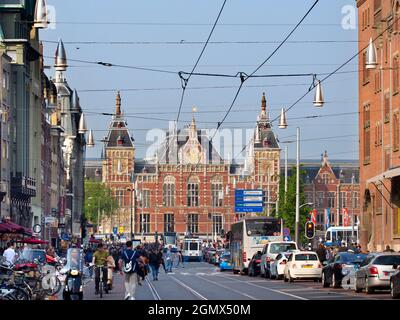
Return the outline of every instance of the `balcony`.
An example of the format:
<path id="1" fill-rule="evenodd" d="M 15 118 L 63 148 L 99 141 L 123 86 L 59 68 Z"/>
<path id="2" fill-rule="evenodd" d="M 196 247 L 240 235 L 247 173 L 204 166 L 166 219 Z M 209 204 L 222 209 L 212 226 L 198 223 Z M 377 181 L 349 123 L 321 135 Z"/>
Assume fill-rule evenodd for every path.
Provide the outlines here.
<path id="1" fill-rule="evenodd" d="M 36 181 L 34 178 L 26 177 L 20 175 L 12 178 L 11 185 L 11 193 L 13 197 L 35 197 L 36 195 Z"/>

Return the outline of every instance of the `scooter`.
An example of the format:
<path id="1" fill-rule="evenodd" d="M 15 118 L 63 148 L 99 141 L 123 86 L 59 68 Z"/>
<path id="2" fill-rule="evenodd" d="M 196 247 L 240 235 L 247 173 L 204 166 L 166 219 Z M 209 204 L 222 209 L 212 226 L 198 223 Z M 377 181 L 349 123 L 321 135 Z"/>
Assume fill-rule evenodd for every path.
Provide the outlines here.
<path id="1" fill-rule="evenodd" d="M 80 271 L 76 269 L 71 269 L 67 272 L 66 276 L 64 289 L 63 294 L 63 299 L 66 300 L 83 300 L 83 288 L 82 275 L 81 271 Z"/>

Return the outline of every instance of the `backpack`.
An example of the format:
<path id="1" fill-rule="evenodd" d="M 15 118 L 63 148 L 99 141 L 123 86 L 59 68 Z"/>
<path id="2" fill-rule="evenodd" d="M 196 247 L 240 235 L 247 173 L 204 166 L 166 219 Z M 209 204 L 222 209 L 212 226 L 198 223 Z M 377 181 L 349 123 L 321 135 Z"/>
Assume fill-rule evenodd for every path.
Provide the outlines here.
<path id="1" fill-rule="evenodd" d="M 136 251 L 134 251 L 131 257 L 132 258 L 129 258 L 126 252 L 126 250 L 124 253 L 129 262 L 125 262 L 125 264 L 123 270 L 126 273 L 131 273 L 135 272 L 136 268 L 136 260 L 134 263 L 133 258 L 135 257 Z"/>

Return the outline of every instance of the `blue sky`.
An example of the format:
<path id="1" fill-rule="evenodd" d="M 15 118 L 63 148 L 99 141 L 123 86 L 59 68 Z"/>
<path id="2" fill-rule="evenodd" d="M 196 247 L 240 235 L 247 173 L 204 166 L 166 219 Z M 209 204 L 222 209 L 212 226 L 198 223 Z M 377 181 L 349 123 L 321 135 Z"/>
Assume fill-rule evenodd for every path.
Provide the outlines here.
<path id="1" fill-rule="evenodd" d="M 68 58 L 91 61 L 101 61 L 124 65 L 156 68 L 174 71 L 190 71 L 200 52 L 203 44 L 165 44 L 165 42 L 204 41 L 207 37 L 223 1 L 219 0 L 151 0 L 143 1 L 121 0 L 116 1 L 100 0 L 47 0 L 48 5 L 55 7 L 57 24 L 56 28 L 43 31 L 40 38 L 45 41 L 45 56 L 53 57 L 57 44 L 50 42 L 62 38 L 65 43 Z M 66 76 L 71 87 L 78 90 L 83 108 L 87 115 L 88 126 L 94 130 L 96 140 L 102 139 L 106 134 L 110 118 L 96 113 L 114 111 L 116 90 L 121 89 L 123 111 L 128 114 L 127 123 L 136 142 L 137 154 L 141 158 L 146 153 L 146 132 L 153 128 L 168 128 L 168 121 L 138 119 L 133 116 L 155 117 L 170 120 L 175 119 L 181 94 L 179 77 L 172 74 L 156 73 L 123 68 L 110 68 L 70 61 Z M 311 6 L 314 0 L 247 0 L 228 0 L 211 40 L 216 42 L 227 41 L 239 42 L 246 41 L 265 42 L 255 44 L 209 43 L 196 72 L 228 73 L 245 72 L 249 74 L 276 48 L 277 43 L 264 43 L 271 41 L 281 41 Z M 350 72 L 333 76 L 323 86 L 327 103 L 321 110 L 312 106 L 313 93 L 288 113 L 289 128 L 281 131 L 274 122 L 275 130 L 281 141 L 293 140 L 297 125 L 301 127 L 301 155 L 303 159 L 316 158 L 325 150 L 335 159 L 358 159 L 358 114 L 298 120 L 292 118 L 315 115 L 328 115 L 338 113 L 358 112 L 358 72 Z M 351 0 L 321 0 L 290 40 L 302 42 L 285 44 L 257 74 L 318 73 L 329 73 L 357 52 L 357 30 L 343 30 L 341 23 L 343 18 L 342 7 L 356 4 Z M 266 93 L 268 106 L 273 119 L 279 114 L 280 108 L 289 106 L 308 90 L 312 81 L 311 77 L 302 78 L 252 79 L 247 81 L 236 103 L 223 128 L 253 127 L 258 113 L 262 92 Z M 239 85 L 239 79 L 192 77 L 188 85 L 179 126 L 187 124 L 191 119 L 191 110 L 194 105 L 199 112 L 195 115 L 200 127 L 215 128 L 229 106 Z M 86 44 L 68 43 L 81 41 L 100 41 L 104 42 L 129 41 L 137 44 Z M 91 158 L 100 156 L 101 142 L 93 149 L 88 149 L 87 156 Z M 357 71 L 356 59 L 341 71 Z M 289 145 L 289 158 L 295 157 L 295 143 Z M 329 43 L 306 43 L 315 40 L 334 40 L 339 42 Z M 244 135 L 242 141 L 232 142 L 240 148 L 246 143 Z M 316 138 L 342 136 L 334 139 L 312 140 Z M 140 44 L 136 42 L 164 42 L 160 44 Z M 45 65 L 53 65 L 53 59 L 45 59 Z M 46 71 L 51 77 L 54 69 Z"/>

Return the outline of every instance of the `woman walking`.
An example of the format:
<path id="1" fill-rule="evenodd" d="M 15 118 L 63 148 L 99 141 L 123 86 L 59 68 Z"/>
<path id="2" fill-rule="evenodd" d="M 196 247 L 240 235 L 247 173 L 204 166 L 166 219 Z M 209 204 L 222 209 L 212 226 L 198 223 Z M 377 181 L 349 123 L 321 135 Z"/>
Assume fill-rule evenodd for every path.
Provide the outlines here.
<path id="1" fill-rule="evenodd" d="M 159 250 L 153 249 L 149 256 L 149 263 L 153 277 L 153 281 L 158 281 L 159 268 L 162 263 L 162 254 Z"/>

